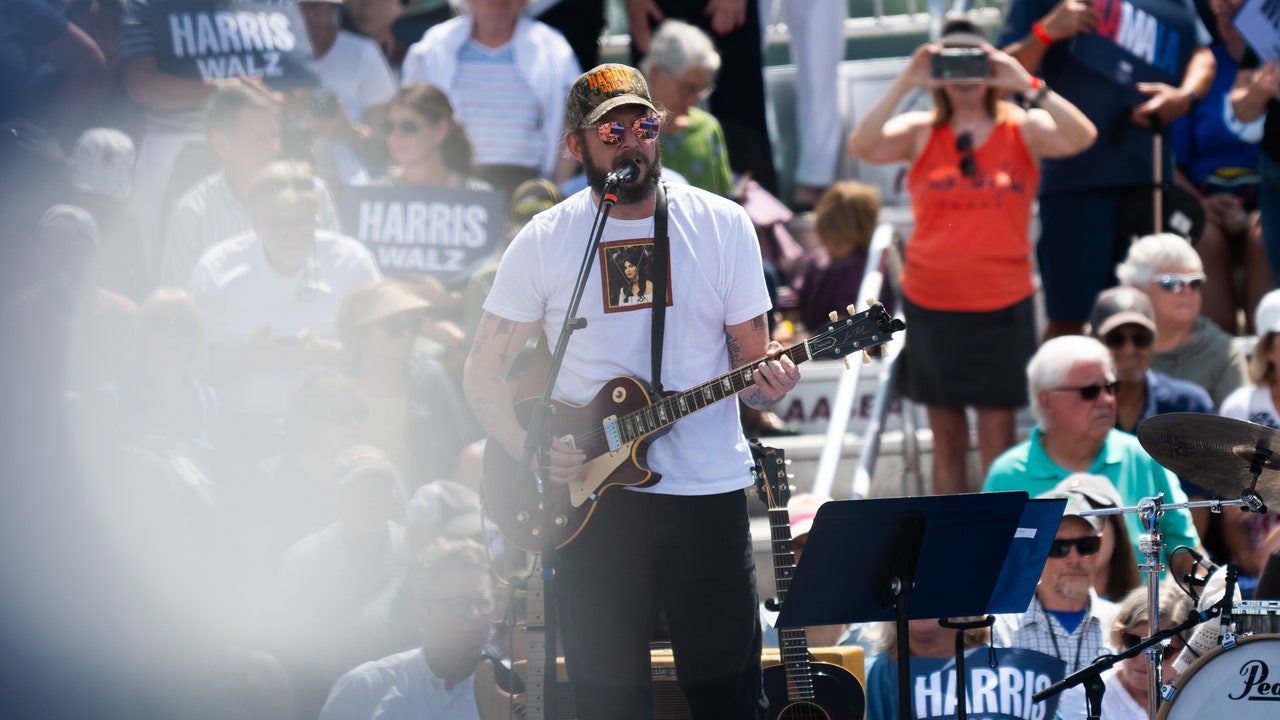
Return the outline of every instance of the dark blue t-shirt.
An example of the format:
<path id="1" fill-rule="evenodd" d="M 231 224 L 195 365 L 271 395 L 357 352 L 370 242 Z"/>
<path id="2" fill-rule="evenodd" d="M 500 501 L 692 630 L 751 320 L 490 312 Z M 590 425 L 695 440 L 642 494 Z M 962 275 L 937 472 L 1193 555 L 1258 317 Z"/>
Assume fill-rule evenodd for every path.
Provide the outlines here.
<path id="1" fill-rule="evenodd" d="M 1050 46 L 1038 71 L 1051 88 L 1078 107 L 1097 126 L 1098 140 L 1088 150 L 1069 158 L 1042 161 L 1041 192 L 1152 184 L 1152 132 L 1129 121 L 1131 110 L 1145 99 L 1133 86 L 1138 82 L 1160 80 L 1177 87 L 1195 49 L 1210 44 L 1210 36 L 1199 19 L 1191 0 L 1096 0 L 1095 5 L 1103 16 L 1095 32 L 1062 40 Z M 1059 0 L 1014 0 L 1007 14 L 998 45 L 1004 47 L 1029 35 L 1031 25 L 1049 13 Z M 1166 146 L 1166 168 L 1172 167 L 1172 151 Z M 1128 83 L 1116 76 L 1129 73 Z"/>
<path id="2" fill-rule="evenodd" d="M 29 83 L 42 63 L 35 57 L 38 49 L 50 43 L 66 32 L 68 21 L 45 0 L 3 0 L 0 4 L 0 121 L 22 116 L 29 109 Z"/>
<path id="3" fill-rule="evenodd" d="M 1224 168 L 1247 168 L 1256 174 L 1258 163 L 1261 123 L 1247 125 L 1237 120 L 1230 106 L 1229 94 L 1237 75 L 1238 65 L 1221 43 L 1215 43 L 1212 47 L 1218 66 L 1213 85 L 1199 106 L 1192 112 L 1176 121 L 1171 128 L 1171 136 L 1178 165 L 1186 171 L 1192 183 L 1198 185 L 1215 171 Z"/>

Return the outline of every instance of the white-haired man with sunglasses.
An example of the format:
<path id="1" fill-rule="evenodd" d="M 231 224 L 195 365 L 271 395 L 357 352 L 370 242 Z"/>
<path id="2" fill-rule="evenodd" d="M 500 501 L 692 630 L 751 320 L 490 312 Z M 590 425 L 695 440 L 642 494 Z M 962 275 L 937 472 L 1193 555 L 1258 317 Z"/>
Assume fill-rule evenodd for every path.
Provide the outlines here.
<path id="1" fill-rule="evenodd" d="M 1067 502 L 1033 599 L 1026 613 L 998 615 L 992 629 L 993 642 L 999 646 L 1034 650 L 1060 659 L 1064 665 L 1064 677 L 1085 667 L 1101 654 L 1115 651 L 1109 644 L 1109 628 L 1118 608 L 1115 604 L 1097 596 L 1092 581 L 1102 542 L 1103 523 L 1101 517 L 1081 515 L 1092 507 L 1081 494 L 1070 489 L 1070 483 L 1066 482 L 1038 496 L 1044 498 L 1066 497 Z M 1059 717 L 1084 717 L 1073 708 L 1059 704 Z M 1064 695 L 1059 703 L 1080 702 L 1082 697 L 1074 698 Z"/>
<path id="2" fill-rule="evenodd" d="M 1048 491 L 1071 473 L 1082 472 L 1104 476 L 1115 486 L 1125 506 L 1136 506 L 1142 499 L 1162 494 L 1164 503 L 1183 503 L 1188 500 L 1176 477 L 1147 454 L 1135 436 L 1116 429 L 1116 400 L 1117 378 L 1114 361 L 1106 346 L 1092 337 L 1068 335 L 1046 341 L 1028 363 L 1027 372 L 1031 412 L 1037 422 L 1029 438 L 1012 447 L 993 462 L 983 487 L 984 491 L 1024 490 L 1034 495 Z M 1199 538 L 1187 509 L 1165 511 L 1158 522 L 1166 544 L 1161 560 L 1169 566 L 1171 550 L 1181 545 L 1199 548 Z M 1137 543 L 1144 530 L 1136 513 L 1124 516 L 1136 556 L 1142 556 Z M 1187 553 L 1179 553 L 1172 565 L 1177 578 L 1190 570 L 1191 559 Z"/>

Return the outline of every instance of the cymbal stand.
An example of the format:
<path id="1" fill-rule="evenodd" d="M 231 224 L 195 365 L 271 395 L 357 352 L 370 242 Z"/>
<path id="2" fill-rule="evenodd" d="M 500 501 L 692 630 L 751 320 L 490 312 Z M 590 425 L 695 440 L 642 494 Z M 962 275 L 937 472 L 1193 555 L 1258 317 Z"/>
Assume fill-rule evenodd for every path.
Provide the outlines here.
<path id="1" fill-rule="evenodd" d="M 1264 447 L 1259 446 L 1255 450 L 1250 463 L 1250 473 L 1253 479 L 1249 488 L 1242 492 L 1240 498 L 1245 504 L 1248 511 L 1259 513 L 1267 513 L 1267 508 L 1261 497 L 1256 493 L 1256 488 L 1263 466 L 1276 467 L 1276 457 L 1272 451 Z"/>
<path id="2" fill-rule="evenodd" d="M 1138 515 L 1144 530 L 1139 537 L 1139 549 L 1144 558 L 1138 569 L 1147 577 L 1149 634 L 1155 634 L 1159 629 L 1159 577 L 1165 568 L 1162 562 L 1162 555 L 1164 548 L 1163 536 L 1158 525 L 1159 518 L 1163 515 L 1163 493 L 1154 497 L 1143 498 L 1138 504 Z M 1155 643 L 1145 650 L 1148 667 L 1148 701 L 1149 717 L 1154 719 L 1159 708 L 1163 651 L 1163 644 Z"/>

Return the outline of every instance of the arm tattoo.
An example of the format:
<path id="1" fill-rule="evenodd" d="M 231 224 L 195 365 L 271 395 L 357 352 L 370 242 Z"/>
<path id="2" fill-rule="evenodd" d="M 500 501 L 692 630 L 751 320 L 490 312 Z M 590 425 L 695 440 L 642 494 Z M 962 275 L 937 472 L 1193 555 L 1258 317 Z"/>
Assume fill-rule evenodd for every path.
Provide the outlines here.
<path id="1" fill-rule="evenodd" d="M 757 331 L 765 329 L 767 325 L 765 321 L 765 315 L 761 315 L 751 319 L 751 329 Z"/>
<path id="2" fill-rule="evenodd" d="M 762 410 L 768 409 L 771 405 L 762 395 L 758 387 L 753 387 L 739 394 L 739 396 L 742 402 L 753 409 Z"/>
<path id="3" fill-rule="evenodd" d="M 726 342 L 731 368 L 740 368 L 743 363 L 741 349 L 736 339 L 731 334 L 726 334 Z"/>

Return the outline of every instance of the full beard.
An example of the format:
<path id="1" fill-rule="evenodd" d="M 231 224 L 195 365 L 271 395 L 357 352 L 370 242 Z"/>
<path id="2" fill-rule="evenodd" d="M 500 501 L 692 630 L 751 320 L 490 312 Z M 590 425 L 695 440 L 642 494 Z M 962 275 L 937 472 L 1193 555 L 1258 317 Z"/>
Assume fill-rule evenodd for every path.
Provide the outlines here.
<path id="1" fill-rule="evenodd" d="M 652 197 L 656 190 L 661 174 L 661 164 L 660 155 L 656 153 L 653 161 L 644 165 L 648 168 L 641 177 L 632 182 L 619 185 L 615 192 L 619 204 L 625 205 L 637 203 Z M 607 175 L 617 169 L 597 165 L 587 156 L 584 160 L 584 170 L 589 185 L 597 195 L 602 195 Z M 618 158 L 619 168 L 621 162 L 629 158 Z"/>

